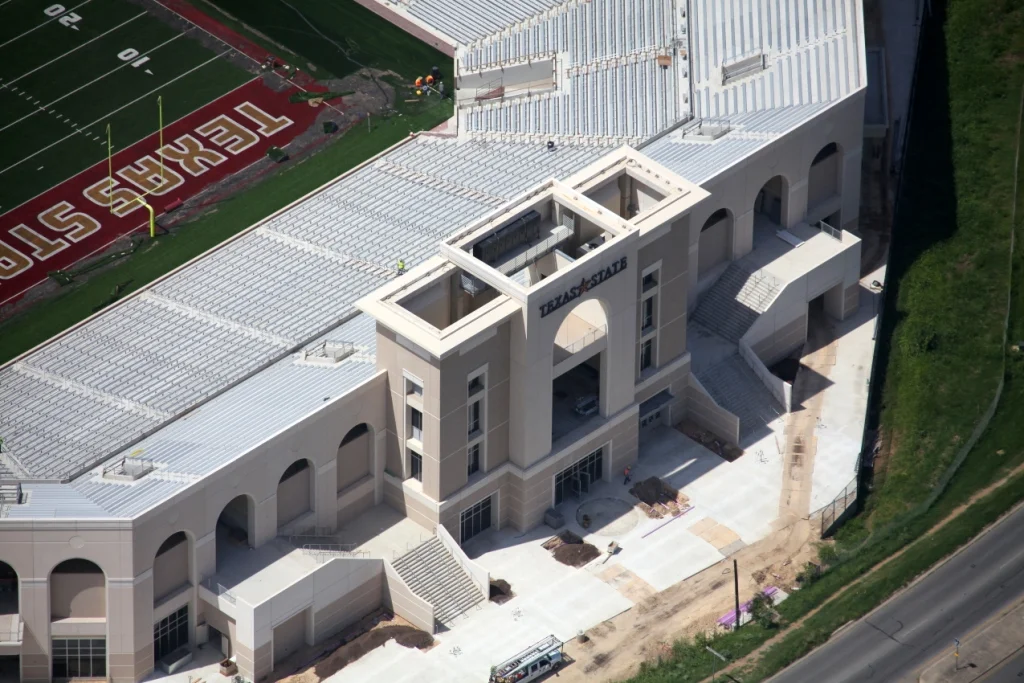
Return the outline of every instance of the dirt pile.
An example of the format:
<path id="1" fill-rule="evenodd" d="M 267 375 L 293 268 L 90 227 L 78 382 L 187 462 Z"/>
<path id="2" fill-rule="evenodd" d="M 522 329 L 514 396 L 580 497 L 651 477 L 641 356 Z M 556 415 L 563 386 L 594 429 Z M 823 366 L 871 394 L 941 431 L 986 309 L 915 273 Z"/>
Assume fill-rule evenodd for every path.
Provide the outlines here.
<path id="1" fill-rule="evenodd" d="M 680 514 L 687 506 L 688 498 L 662 480 L 657 477 L 650 477 L 637 483 L 628 491 L 639 500 L 638 506 L 649 517 L 657 519 Z"/>
<path id="2" fill-rule="evenodd" d="M 319 683 L 393 638 L 399 645 L 426 650 L 434 645 L 433 636 L 388 613 L 378 613 L 366 618 L 343 632 L 339 638 L 334 639 L 327 644 L 295 653 L 279 668 L 297 672 L 277 680 L 283 683 Z"/>
<path id="3" fill-rule="evenodd" d="M 497 604 L 502 604 L 515 597 L 515 593 L 513 592 L 509 583 L 502 579 L 491 579 L 490 584 L 489 599 Z"/>
<path id="4" fill-rule="evenodd" d="M 599 550 L 591 544 L 585 542 L 573 532 L 566 530 L 548 540 L 542 547 L 551 551 L 556 560 L 566 565 L 574 567 L 582 567 L 601 554 Z"/>

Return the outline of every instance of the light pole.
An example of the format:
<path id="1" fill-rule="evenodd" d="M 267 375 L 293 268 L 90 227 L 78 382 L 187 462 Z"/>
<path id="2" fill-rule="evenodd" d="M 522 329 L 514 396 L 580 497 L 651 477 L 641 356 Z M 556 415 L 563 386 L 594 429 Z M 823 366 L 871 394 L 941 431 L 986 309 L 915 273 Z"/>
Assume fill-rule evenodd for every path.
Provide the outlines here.
<path id="1" fill-rule="evenodd" d="M 955 647 L 954 660 L 954 671 L 958 671 L 959 655 L 959 651 L 960 643 L 959 639 L 954 638 Z"/>

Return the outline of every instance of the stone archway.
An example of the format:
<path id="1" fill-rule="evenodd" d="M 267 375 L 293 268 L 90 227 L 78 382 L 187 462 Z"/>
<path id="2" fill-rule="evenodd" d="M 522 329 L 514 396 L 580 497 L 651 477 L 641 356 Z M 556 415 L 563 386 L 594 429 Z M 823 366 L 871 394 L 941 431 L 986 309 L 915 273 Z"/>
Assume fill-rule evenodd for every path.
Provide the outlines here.
<path id="1" fill-rule="evenodd" d="M 56 622 L 72 619 L 77 620 L 107 620 L 107 590 L 105 573 L 97 564 L 89 560 L 75 558 L 63 561 L 54 567 L 49 576 L 50 608 L 51 621 Z M 105 678 L 108 670 L 106 628 L 105 622 L 102 637 L 93 633 L 75 636 L 54 636 L 51 640 L 51 657 L 52 675 L 54 679 L 89 678 Z"/>
<path id="2" fill-rule="evenodd" d="M 722 208 L 712 213 L 704 223 L 699 236 L 698 259 L 698 278 L 730 259 L 731 245 L 734 222 L 732 213 L 728 209 Z"/>
<path id="3" fill-rule="evenodd" d="M 314 509 L 313 474 L 314 468 L 311 462 L 306 459 L 295 460 L 285 471 L 280 478 L 277 488 L 277 524 L 279 532 L 284 526 L 310 512 Z"/>
<path id="4" fill-rule="evenodd" d="M 808 197 L 807 201 L 808 213 L 813 213 L 815 208 L 827 203 L 833 203 L 842 193 L 843 154 L 840 146 L 834 142 L 830 142 L 820 149 L 811 162 L 808 172 Z"/>
<path id="5" fill-rule="evenodd" d="M 369 424 L 364 422 L 356 425 L 349 430 L 340 442 L 337 452 L 337 484 L 336 489 L 339 493 L 373 473 L 373 466 L 375 451 L 375 432 Z"/>
<path id="6" fill-rule="evenodd" d="M 608 331 L 608 318 L 605 306 L 599 299 L 588 299 L 575 305 L 565 315 L 560 324 L 553 341 L 552 408 L 552 441 L 556 440 L 595 415 L 602 414 L 603 397 L 605 393 L 605 373 Z"/>
<path id="7" fill-rule="evenodd" d="M 755 230 L 759 219 L 767 221 L 777 226 L 784 226 L 789 209 L 789 182 L 783 175 L 775 175 L 764 183 L 755 198 L 753 208 L 755 216 Z"/>

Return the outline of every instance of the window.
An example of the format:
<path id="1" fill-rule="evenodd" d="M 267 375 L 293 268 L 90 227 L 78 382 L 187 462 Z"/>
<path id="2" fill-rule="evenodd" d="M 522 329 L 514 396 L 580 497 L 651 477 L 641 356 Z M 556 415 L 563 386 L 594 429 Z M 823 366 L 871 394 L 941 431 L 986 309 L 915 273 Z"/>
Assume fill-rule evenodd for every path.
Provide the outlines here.
<path id="1" fill-rule="evenodd" d="M 423 443 L 423 418 L 422 414 L 418 409 L 410 408 L 411 437 Z"/>
<path id="2" fill-rule="evenodd" d="M 481 405 L 479 401 L 469 404 L 468 411 L 468 434 L 472 436 L 476 432 L 480 431 L 480 409 Z"/>
<path id="3" fill-rule="evenodd" d="M 155 661 L 159 662 L 162 658 L 180 647 L 188 644 L 188 607 L 187 605 L 157 623 L 154 627 L 154 641 Z"/>
<path id="4" fill-rule="evenodd" d="M 423 473 L 422 472 L 423 467 L 422 464 L 422 456 L 414 451 L 410 451 L 411 469 L 411 478 L 415 479 L 418 481 L 422 482 Z"/>
<path id="5" fill-rule="evenodd" d="M 484 388 L 484 377 L 482 374 L 476 376 L 469 380 L 468 385 L 468 395 L 471 396 Z"/>
<path id="6" fill-rule="evenodd" d="M 648 369 L 652 366 L 652 353 L 653 339 L 642 342 L 640 354 L 640 368 L 641 372 Z"/>
<path id="7" fill-rule="evenodd" d="M 413 395 L 418 397 L 422 397 L 423 393 L 423 388 L 420 384 L 407 379 L 407 395 Z"/>
<path id="8" fill-rule="evenodd" d="M 489 496 L 461 513 L 461 542 L 464 543 L 474 536 L 491 527 L 491 497 Z"/>
<path id="9" fill-rule="evenodd" d="M 480 467 L 480 443 L 475 443 L 468 448 L 468 477 L 479 471 Z"/>
<path id="10" fill-rule="evenodd" d="M 653 326 L 654 304 L 655 297 L 651 296 L 642 302 L 641 328 L 641 332 L 649 331 Z"/>
<path id="11" fill-rule="evenodd" d="M 106 654 L 105 639 L 70 639 L 56 638 L 52 641 L 53 651 L 52 655 L 53 673 L 53 679 L 87 678 L 93 677 L 100 678 L 106 678 Z"/>
<path id="12" fill-rule="evenodd" d="M 642 291 L 645 292 L 658 285 L 657 271 L 655 271 L 650 273 L 643 275 L 642 282 Z"/>

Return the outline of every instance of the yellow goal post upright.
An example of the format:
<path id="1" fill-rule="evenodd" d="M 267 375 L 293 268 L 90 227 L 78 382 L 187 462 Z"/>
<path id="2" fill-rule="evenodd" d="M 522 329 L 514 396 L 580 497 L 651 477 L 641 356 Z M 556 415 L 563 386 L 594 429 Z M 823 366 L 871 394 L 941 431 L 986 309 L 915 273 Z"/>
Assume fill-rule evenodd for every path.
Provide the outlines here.
<path id="1" fill-rule="evenodd" d="M 106 127 L 107 137 L 108 167 L 108 187 L 109 209 L 112 215 L 114 212 L 114 202 L 113 195 L 114 183 L 112 169 L 112 125 L 108 122 Z M 165 178 L 163 133 L 164 125 L 163 118 L 162 95 L 157 97 L 158 113 L 158 127 L 159 143 L 158 152 L 160 159 L 160 171 L 161 185 Z M 133 201 L 142 204 L 149 212 L 150 237 L 155 238 L 155 213 L 153 208 L 144 198 L 153 192 L 149 190 L 137 195 Z"/>

